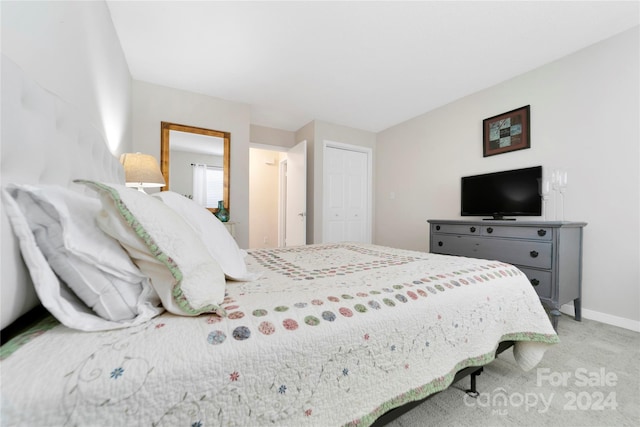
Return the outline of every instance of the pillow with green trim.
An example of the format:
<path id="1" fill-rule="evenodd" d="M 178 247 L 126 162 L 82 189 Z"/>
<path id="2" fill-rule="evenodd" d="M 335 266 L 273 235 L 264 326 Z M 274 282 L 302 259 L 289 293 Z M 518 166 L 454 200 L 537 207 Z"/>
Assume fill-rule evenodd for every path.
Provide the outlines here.
<path id="1" fill-rule="evenodd" d="M 239 281 L 251 281 L 259 278 L 260 274 L 248 272 L 244 258 L 247 253 L 240 250 L 236 242 L 221 221 L 205 208 L 192 200 L 180 194 L 170 191 L 163 191 L 152 195 L 161 200 L 181 217 L 186 223 L 190 225 L 199 236 L 213 258 L 219 263 L 227 278 Z"/>
<path id="2" fill-rule="evenodd" d="M 199 237 L 183 219 L 161 201 L 145 193 L 120 185 L 99 183 L 94 181 L 76 180 L 76 182 L 90 186 L 99 193 L 102 205 L 102 209 L 97 218 L 98 224 L 103 231 L 119 241 L 142 272 L 149 277 L 165 308 L 172 313 L 180 315 L 194 316 L 204 313 L 226 314 L 220 306 L 224 300 L 226 282 L 224 273 L 217 262 L 212 258 Z"/>

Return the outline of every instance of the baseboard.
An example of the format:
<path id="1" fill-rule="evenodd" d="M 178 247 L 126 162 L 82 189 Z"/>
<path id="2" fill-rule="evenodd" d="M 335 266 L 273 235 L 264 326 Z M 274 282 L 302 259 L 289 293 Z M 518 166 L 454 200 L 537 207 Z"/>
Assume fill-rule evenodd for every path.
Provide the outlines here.
<path id="1" fill-rule="evenodd" d="M 587 319 L 596 321 L 638 332 L 640 332 L 640 321 L 620 317 L 592 310 L 582 308 L 582 317 Z M 574 316 L 574 307 L 572 303 L 561 306 L 560 311 L 571 316 Z"/>

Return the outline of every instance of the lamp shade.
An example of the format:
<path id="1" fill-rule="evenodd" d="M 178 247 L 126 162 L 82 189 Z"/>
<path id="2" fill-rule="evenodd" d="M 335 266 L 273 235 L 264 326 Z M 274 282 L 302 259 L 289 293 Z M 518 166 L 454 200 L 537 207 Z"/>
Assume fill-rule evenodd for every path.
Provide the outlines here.
<path id="1" fill-rule="evenodd" d="M 142 191 L 143 188 L 162 187 L 166 184 L 160 169 L 159 165 L 156 159 L 151 155 L 139 153 L 126 153 L 121 155 L 120 160 L 124 168 L 126 185 L 130 187 L 135 187 Z"/>

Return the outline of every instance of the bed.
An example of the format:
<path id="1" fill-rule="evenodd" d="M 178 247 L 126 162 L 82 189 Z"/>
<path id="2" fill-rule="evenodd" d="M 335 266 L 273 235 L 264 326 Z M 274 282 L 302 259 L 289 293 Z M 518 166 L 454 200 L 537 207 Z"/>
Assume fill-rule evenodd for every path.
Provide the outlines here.
<path id="1" fill-rule="evenodd" d="M 101 136 L 80 113 L 29 79 L 16 65 L 3 56 L 2 65 L 2 335 L 23 326 L 25 315 L 46 312 L 1 347 L 2 425 L 75 425 L 232 426 L 371 425 L 383 415 L 448 388 L 458 372 L 492 362 L 501 343 L 513 342 L 514 357 L 523 369 L 532 369 L 558 337 L 525 275 L 513 266 L 496 261 L 453 257 L 358 243 L 319 244 L 300 247 L 241 251 L 211 215 L 172 195 L 145 195 L 123 187 L 123 171 Z M 65 282 L 43 244 L 49 237 L 33 230 L 33 215 L 43 206 L 54 209 L 64 234 L 92 246 L 88 238 L 115 240 L 128 257 L 127 278 L 135 277 L 133 316 L 114 316 L 100 294 L 91 307 L 83 306 L 83 290 Z M 105 235 L 68 231 L 78 227 L 75 204 L 100 209 L 94 220 Z M 107 252 L 89 262 L 102 272 L 116 268 Z M 20 193 L 31 205 L 18 204 Z M 110 273 L 125 281 L 120 270 Z"/>

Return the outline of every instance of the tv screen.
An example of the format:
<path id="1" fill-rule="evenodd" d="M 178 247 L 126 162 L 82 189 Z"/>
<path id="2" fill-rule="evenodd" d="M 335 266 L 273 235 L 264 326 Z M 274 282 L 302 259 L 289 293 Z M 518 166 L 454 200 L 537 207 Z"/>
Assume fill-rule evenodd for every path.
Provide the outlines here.
<path id="1" fill-rule="evenodd" d="M 461 181 L 461 216 L 490 216 L 494 219 L 503 219 L 507 216 L 540 216 L 542 212 L 542 202 L 540 190 L 540 185 L 542 178 L 542 166 L 463 177 Z"/>

